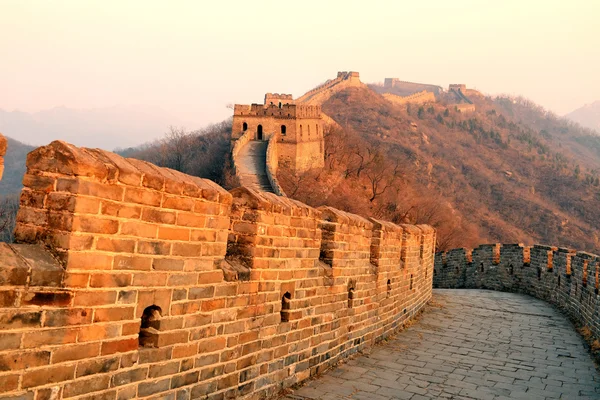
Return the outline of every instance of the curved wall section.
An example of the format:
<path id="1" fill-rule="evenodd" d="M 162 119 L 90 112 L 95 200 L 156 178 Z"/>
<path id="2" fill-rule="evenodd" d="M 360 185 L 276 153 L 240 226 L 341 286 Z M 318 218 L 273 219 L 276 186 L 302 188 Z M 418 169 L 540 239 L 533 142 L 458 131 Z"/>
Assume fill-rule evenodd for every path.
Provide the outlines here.
<path id="1" fill-rule="evenodd" d="M 569 249 L 538 245 L 528 247 L 518 244 L 492 244 L 480 246 L 472 250 L 463 248 L 435 254 L 434 288 L 476 288 L 523 293 L 548 301 L 561 309 L 580 326 L 589 328 L 594 338 L 600 338 L 600 298 L 598 294 L 600 286 L 600 257 L 586 252 L 579 252 Z"/>

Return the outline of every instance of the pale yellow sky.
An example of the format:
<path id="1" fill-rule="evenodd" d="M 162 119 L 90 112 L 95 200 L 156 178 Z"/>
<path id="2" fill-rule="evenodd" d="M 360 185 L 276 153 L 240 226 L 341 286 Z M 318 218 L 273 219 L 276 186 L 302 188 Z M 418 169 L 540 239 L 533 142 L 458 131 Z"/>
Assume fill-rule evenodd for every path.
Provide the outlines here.
<path id="1" fill-rule="evenodd" d="M 388 77 L 433 84 L 463 83 L 487 93 L 522 94 L 561 115 L 600 98 L 600 0 L 532 0 L 330 1 L 151 1 L 81 0 L 43 1 L 1 0 L 0 5 L 0 109 L 34 111 L 62 105 L 74 108 L 84 108 L 135 104 L 159 106 L 195 127 L 224 119 L 231 114 L 225 104 L 259 102 L 266 91 L 291 93 L 297 96 L 342 70 L 360 71 L 363 82 L 376 82 Z"/>

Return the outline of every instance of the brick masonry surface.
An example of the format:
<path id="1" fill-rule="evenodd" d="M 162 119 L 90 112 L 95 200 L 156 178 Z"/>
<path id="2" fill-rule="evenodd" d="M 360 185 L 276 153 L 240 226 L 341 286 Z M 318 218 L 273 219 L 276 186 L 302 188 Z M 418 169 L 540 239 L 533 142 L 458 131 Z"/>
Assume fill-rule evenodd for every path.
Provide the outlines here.
<path id="1" fill-rule="evenodd" d="M 323 371 L 339 361 L 389 336 L 420 310 L 432 296 L 435 232 L 430 226 L 398 225 L 364 218 L 327 207 L 315 209 L 290 199 L 241 187 L 228 192 L 212 182 L 100 150 L 78 148 L 60 141 L 29 153 L 15 235 L 19 244 L 0 244 L 0 398 L 31 400 L 71 398 L 80 400 L 155 399 L 199 399 L 266 398 Z"/>
<path id="2" fill-rule="evenodd" d="M 374 400 L 408 399 L 412 400 L 433 399 L 513 399 L 533 400 L 556 399 L 600 399 L 600 377 L 583 341 L 566 318 L 545 302 L 521 294 L 505 293 L 482 290 L 449 290 L 435 289 L 432 305 L 427 307 L 420 321 L 384 344 L 377 346 L 369 353 L 351 360 L 282 398 L 286 400 L 318 399 L 323 400 L 347 399 Z"/>

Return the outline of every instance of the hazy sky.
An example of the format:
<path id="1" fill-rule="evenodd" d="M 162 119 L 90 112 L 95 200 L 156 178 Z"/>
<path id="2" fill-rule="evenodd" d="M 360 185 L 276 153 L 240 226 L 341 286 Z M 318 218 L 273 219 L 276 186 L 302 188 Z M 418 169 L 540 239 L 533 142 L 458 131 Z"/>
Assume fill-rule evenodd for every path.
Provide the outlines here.
<path id="1" fill-rule="evenodd" d="M 179 1 L 76 0 L 48 1 L 0 0 L 0 109 L 34 111 L 62 105 L 75 108 L 86 108 L 119 105 L 158 105 L 194 127 L 219 121 L 232 114 L 225 104 L 259 102 L 267 91 L 289 93 L 298 96 L 342 70 L 360 71 L 363 82 L 380 82 L 386 77 L 433 84 L 463 83 L 487 93 L 522 94 L 561 115 L 600 98 L 600 0 L 526 0 L 334 1 L 330 0 L 276 1 Z"/>

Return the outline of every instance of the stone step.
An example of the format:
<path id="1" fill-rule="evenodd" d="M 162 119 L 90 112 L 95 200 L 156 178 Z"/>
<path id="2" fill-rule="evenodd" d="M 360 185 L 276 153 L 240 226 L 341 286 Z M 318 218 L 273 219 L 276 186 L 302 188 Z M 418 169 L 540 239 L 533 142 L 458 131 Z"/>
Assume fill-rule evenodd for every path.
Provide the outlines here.
<path id="1" fill-rule="evenodd" d="M 268 179 L 266 171 L 266 156 L 268 141 L 250 141 L 242 148 L 238 156 L 237 165 L 238 171 L 240 175 L 240 184 L 263 192 L 274 192 Z"/>

